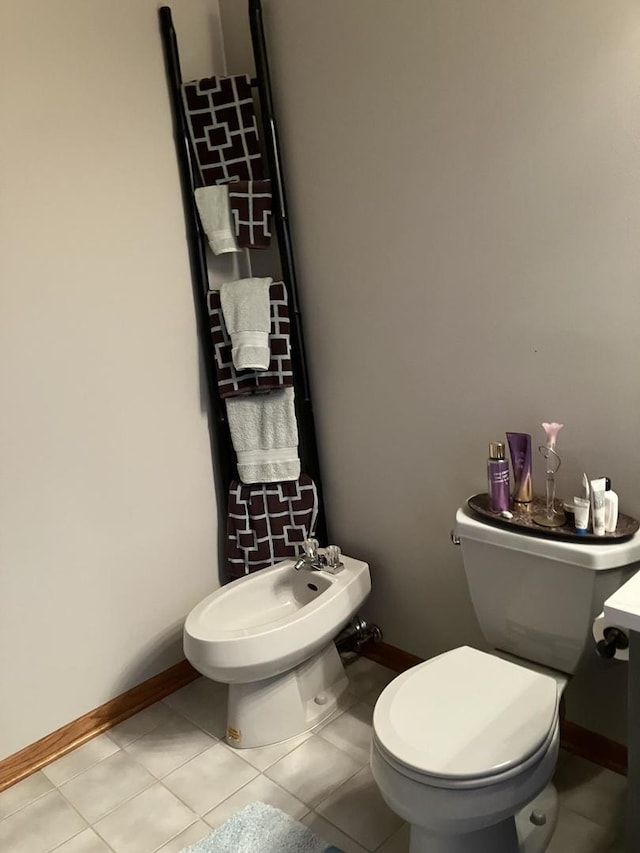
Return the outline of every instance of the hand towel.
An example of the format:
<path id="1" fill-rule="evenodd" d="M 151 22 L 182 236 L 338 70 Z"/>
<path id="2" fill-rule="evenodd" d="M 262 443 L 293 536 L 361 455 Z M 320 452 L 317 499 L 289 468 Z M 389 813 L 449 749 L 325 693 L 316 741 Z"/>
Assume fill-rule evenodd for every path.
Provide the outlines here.
<path id="1" fill-rule="evenodd" d="M 272 201 L 271 184 L 270 179 L 262 181 L 236 181 L 228 186 L 230 207 L 234 230 L 238 245 L 244 248 L 267 248 L 270 242 L 271 234 Z"/>
<path id="2" fill-rule="evenodd" d="M 229 202 L 228 185 L 199 187 L 195 191 L 195 198 L 203 228 L 205 232 L 212 251 L 217 255 L 224 253 L 241 251 L 235 238 L 235 228 L 232 222 Z"/>
<path id="3" fill-rule="evenodd" d="M 203 185 L 223 184 L 236 180 L 261 180 L 264 176 L 250 80 L 247 75 L 228 77 L 212 77 L 183 84 L 182 91 L 185 115 Z"/>
<path id="4" fill-rule="evenodd" d="M 245 485 L 236 480 L 231 483 L 229 490 L 226 545 L 227 566 L 230 579 L 238 578 L 272 565 L 280 560 L 298 556 L 301 552 L 304 539 L 315 536 L 318 508 L 318 496 L 315 482 L 307 475 L 302 473 L 297 481 L 251 485 Z"/>
<path id="5" fill-rule="evenodd" d="M 232 441 L 237 457 L 239 476 L 243 483 L 260 483 L 295 480 L 300 476 L 300 462 L 298 456 L 298 434 L 294 402 L 294 388 L 289 388 L 267 394 L 244 397 L 229 398 L 225 400 Z"/>
<path id="6" fill-rule="evenodd" d="M 286 387 L 293 387 L 293 374 L 290 343 L 290 321 L 286 288 L 283 282 L 274 282 L 269 287 L 270 319 L 269 344 L 270 360 L 267 371 L 236 371 L 232 361 L 231 341 L 225 325 L 218 291 L 209 291 L 207 295 L 207 303 L 210 320 L 210 326 L 215 352 L 215 364 L 220 398 L 224 398 L 266 392 Z"/>
<path id="7" fill-rule="evenodd" d="M 225 324 L 232 343 L 232 358 L 234 366 L 237 370 L 268 370 L 270 358 L 268 338 L 270 327 L 269 288 L 272 282 L 272 278 L 248 278 L 221 284 L 220 299 Z"/>

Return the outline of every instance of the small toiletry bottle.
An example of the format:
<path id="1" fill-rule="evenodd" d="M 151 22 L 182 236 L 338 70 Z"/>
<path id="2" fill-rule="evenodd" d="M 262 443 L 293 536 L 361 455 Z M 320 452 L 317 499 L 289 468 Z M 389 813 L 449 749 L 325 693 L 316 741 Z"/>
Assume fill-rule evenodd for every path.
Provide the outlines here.
<path id="1" fill-rule="evenodd" d="M 500 442 L 490 442 L 489 447 L 489 457 L 487 465 L 489 505 L 491 512 L 500 512 L 509 510 L 509 466 L 505 456 L 505 445 Z"/>
<path id="2" fill-rule="evenodd" d="M 611 482 L 610 478 L 606 478 L 605 493 L 605 533 L 612 533 L 616 530 L 618 518 L 618 496 L 611 488 Z"/>

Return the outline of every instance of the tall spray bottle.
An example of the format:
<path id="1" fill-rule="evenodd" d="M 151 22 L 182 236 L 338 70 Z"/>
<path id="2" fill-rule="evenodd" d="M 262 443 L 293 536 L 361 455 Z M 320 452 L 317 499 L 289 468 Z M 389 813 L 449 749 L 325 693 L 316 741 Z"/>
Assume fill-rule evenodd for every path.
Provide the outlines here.
<path id="1" fill-rule="evenodd" d="M 489 457 L 487 465 L 489 507 L 492 512 L 501 512 L 509 510 L 509 467 L 505 455 L 505 444 L 500 442 L 490 442 L 489 447 Z"/>

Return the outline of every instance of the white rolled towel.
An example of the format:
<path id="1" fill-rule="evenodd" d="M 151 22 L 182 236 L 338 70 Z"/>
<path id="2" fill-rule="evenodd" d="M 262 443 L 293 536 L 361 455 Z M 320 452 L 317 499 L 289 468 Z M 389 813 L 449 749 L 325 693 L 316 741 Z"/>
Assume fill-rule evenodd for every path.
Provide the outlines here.
<path id="1" fill-rule="evenodd" d="M 225 399 L 232 442 L 237 455 L 238 474 L 244 484 L 298 480 L 301 471 L 298 449 L 298 436 L 293 387 L 268 393 Z"/>
<path id="2" fill-rule="evenodd" d="M 231 217 L 227 185 L 215 185 L 196 188 L 195 193 L 195 199 L 202 224 L 212 251 L 217 255 L 224 253 L 237 252 L 243 251 L 237 245 L 234 228 Z"/>
<path id="3" fill-rule="evenodd" d="M 231 339 L 233 364 L 236 370 L 268 370 L 270 361 L 269 333 L 270 329 L 270 310 L 269 289 L 272 282 L 272 278 L 248 278 L 221 284 L 220 299 L 226 329 Z"/>

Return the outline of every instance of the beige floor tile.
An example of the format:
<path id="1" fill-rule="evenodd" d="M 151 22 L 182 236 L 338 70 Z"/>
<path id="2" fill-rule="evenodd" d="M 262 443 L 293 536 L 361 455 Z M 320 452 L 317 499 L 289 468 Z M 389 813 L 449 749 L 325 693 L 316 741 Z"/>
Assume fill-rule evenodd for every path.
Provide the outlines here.
<path id="1" fill-rule="evenodd" d="M 183 803 L 159 783 L 123 804 L 95 824 L 94 829 L 116 853 L 152 853 L 165 844 L 197 820 L 197 816 Z"/>
<path id="2" fill-rule="evenodd" d="M 214 744 L 216 740 L 183 717 L 179 716 L 159 726 L 127 746 L 125 750 L 132 757 L 155 776 L 161 778 Z"/>
<path id="3" fill-rule="evenodd" d="M 614 835 L 603 827 L 574 812 L 567 808 L 561 806 L 558 823 L 550 844 L 546 853 L 607 853 L 614 840 Z"/>
<path id="4" fill-rule="evenodd" d="M 320 838 L 337 847 L 344 853 L 368 853 L 368 851 L 351 838 L 346 835 L 336 827 L 314 812 L 310 812 L 300 821 Z"/>
<path id="5" fill-rule="evenodd" d="M 167 705 L 213 736 L 219 739 L 224 739 L 226 733 L 227 715 L 227 704 L 228 686 L 214 682 L 208 679 L 201 677 L 167 697 L 164 701 Z"/>
<path id="6" fill-rule="evenodd" d="M 223 823 L 236 812 L 253 802 L 262 802 L 275 807 L 298 820 L 309 811 L 308 807 L 265 776 L 260 775 L 225 800 L 219 805 L 203 817 L 211 827 L 215 828 Z"/>
<path id="7" fill-rule="evenodd" d="M 565 806 L 594 822 L 617 833 L 622 829 L 626 808 L 627 781 L 625 777 L 590 762 L 578 756 L 570 756 L 556 774 L 556 786 L 559 792 L 560 802 Z"/>
<path id="8" fill-rule="evenodd" d="M 388 808 L 381 795 L 368 766 L 364 766 L 361 771 L 351 778 L 319 804 L 315 809 L 317 813 L 369 850 L 374 850 L 391 837 L 402 826 L 403 820 Z"/>
<path id="9" fill-rule="evenodd" d="M 211 827 L 203 821 L 199 820 L 180 833 L 160 848 L 156 853 L 181 853 L 186 848 L 197 843 L 212 833 Z"/>
<path id="10" fill-rule="evenodd" d="M 176 713 L 163 702 L 158 702 L 143 710 L 108 731 L 109 737 L 122 748 L 128 745 L 159 726 L 176 718 Z"/>
<path id="11" fill-rule="evenodd" d="M 61 796 L 58 791 L 53 790 L 0 822 L 0 850 L 9 853 L 45 853 L 85 829 L 86 823 Z"/>
<path id="12" fill-rule="evenodd" d="M 361 768 L 361 764 L 346 753 L 318 736 L 313 736 L 266 771 L 264 774 L 311 808 L 326 797 L 329 793 L 354 774 Z"/>
<path id="13" fill-rule="evenodd" d="M 37 772 L 0 793 L 0 820 L 39 798 L 39 797 L 53 789 L 53 785 L 47 777 L 41 772 Z"/>
<path id="14" fill-rule="evenodd" d="M 259 774 L 256 768 L 243 761 L 222 743 L 218 742 L 212 747 L 189 761 L 163 779 L 163 784 L 200 816 L 208 812 Z"/>
<path id="15" fill-rule="evenodd" d="M 404 825 L 385 842 L 379 847 L 376 853 L 409 853 L 410 835 L 410 826 L 407 824 L 402 824 Z"/>
<path id="16" fill-rule="evenodd" d="M 95 822 L 125 801 L 156 782 L 155 777 L 123 751 L 119 751 L 80 774 L 60 787 L 60 792 L 80 813 L 90 824 Z"/>
<path id="17" fill-rule="evenodd" d="M 52 853 L 110 853 L 108 846 L 103 842 L 91 828 L 87 829 L 75 836 L 71 839 L 55 849 Z"/>
<path id="18" fill-rule="evenodd" d="M 318 735 L 343 750 L 362 763 L 368 763 L 372 736 L 372 723 L 373 707 L 365 702 L 360 702 L 350 708 L 319 731 Z"/>
<path id="19" fill-rule="evenodd" d="M 42 772 L 54 785 L 58 786 L 118 751 L 119 746 L 105 733 L 96 737 L 43 768 Z"/>
<path id="20" fill-rule="evenodd" d="M 361 698 L 370 697 L 377 692 L 378 693 L 392 680 L 396 677 L 397 673 L 366 658 L 360 657 L 345 667 L 350 684 L 351 691 Z"/>

